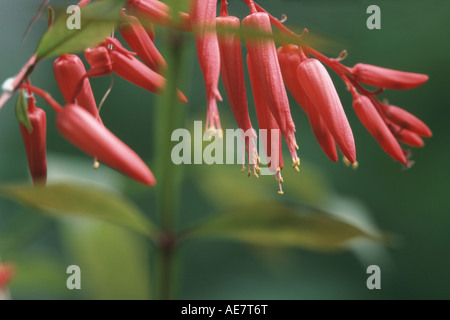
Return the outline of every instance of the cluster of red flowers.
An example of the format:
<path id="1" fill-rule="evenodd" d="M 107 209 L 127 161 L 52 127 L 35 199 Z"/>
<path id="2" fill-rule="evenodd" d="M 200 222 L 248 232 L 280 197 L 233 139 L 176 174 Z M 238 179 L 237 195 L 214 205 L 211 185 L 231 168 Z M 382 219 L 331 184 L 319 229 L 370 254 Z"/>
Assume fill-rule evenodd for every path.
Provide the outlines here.
<path id="1" fill-rule="evenodd" d="M 249 168 L 257 177 L 260 162 L 256 149 L 256 135 L 249 116 L 240 35 L 242 29 L 248 54 L 246 59 L 258 121 L 259 129 L 267 129 L 268 135 L 264 146 L 269 163 L 281 187 L 283 162 L 280 131 L 286 142 L 294 169 L 299 170 L 298 147 L 295 136 L 295 125 L 292 119 L 286 87 L 307 115 L 314 134 L 326 155 L 333 161 L 338 161 L 337 146 L 349 164 L 357 164 L 353 134 L 337 92 L 324 64 L 336 72 L 346 84 L 353 97 L 353 107 L 360 120 L 381 146 L 392 158 L 407 166 L 411 164 L 408 151 L 401 147 L 400 143 L 415 147 L 424 146 L 421 137 L 431 137 L 431 132 L 425 124 L 407 111 L 378 100 L 376 96 L 385 89 L 410 89 L 421 85 L 429 78 L 425 75 L 398 71 L 365 64 L 358 64 L 351 68 L 341 64 L 342 58 L 330 59 L 305 44 L 301 36 L 295 34 L 251 0 L 243 0 L 249 5 L 250 13 L 240 24 L 239 18 L 227 14 L 227 1 L 221 0 L 221 16 L 217 17 L 217 0 L 189 0 L 189 13 L 180 12 L 178 19 L 173 18 L 170 7 L 158 0 L 128 0 L 118 28 L 123 38 L 133 52 L 128 50 L 115 38 L 109 37 L 95 47 L 87 49 L 83 52 L 91 68 L 87 71 L 78 55 L 64 54 L 54 62 L 54 74 L 66 103 L 62 108 L 45 92 L 26 83 L 21 87 L 31 93 L 42 95 L 57 113 L 56 126 L 64 137 L 89 155 L 146 185 L 155 185 L 155 180 L 151 172 L 138 155 L 109 131 L 102 123 L 88 78 L 114 73 L 147 90 L 158 94 L 164 90 L 166 62 L 153 43 L 154 33 L 151 22 L 164 26 L 194 33 L 199 61 L 205 82 L 207 107 L 206 129 L 221 130 L 217 101 L 223 101 L 217 86 L 221 75 L 232 112 L 240 129 L 253 133 L 245 137 Z M 36 108 L 33 96 L 28 97 L 28 115 L 33 128 L 31 132 L 21 124 L 32 178 L 37 183 L 46 181 L 45 133 L 46 121 L 44 110 Z M 294 40 L 285 42 L 277 49 L 272 34 L 272 24 L 282 33 Z M 178 99 L 183 102 L 187 101 L 182 92 L 178 91 Z M 377 87 L 377 91 L 370 91 L 361 84 Z M 271 135 L 276 133 L 279 138 L 273 142 Z M 82 0 L 79 5 L 86 5 L 90 1 Z"/>

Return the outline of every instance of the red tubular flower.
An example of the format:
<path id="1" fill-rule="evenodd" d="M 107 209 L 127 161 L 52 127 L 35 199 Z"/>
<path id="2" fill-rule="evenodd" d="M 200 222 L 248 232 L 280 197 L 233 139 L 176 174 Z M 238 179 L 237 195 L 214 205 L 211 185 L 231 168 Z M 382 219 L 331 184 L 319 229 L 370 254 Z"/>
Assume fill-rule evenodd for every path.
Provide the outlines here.
<path id="1" fill-rule="evenodd" d="M 406 129 L 402 129 L 402 128 L 392 123 L 389 124 L 392 133 L 393 133 L 397 140 L 407 145 L 414 147 L 422 147 L 424 146 L 424 142 L 419 135 L 411 131 Z"/>
<path id="2" fill-rule="evenodd" d="M 96 156 L 98 160 L 115 169 L 148 186 L 154 186 L 156 181 L 152 173 L 139 156 L 105 127 L 97 122 L 94 117 L 80 106 L 74 104 L 70 104 L 57 113 L 56 124 L 57 128 L 64 137 L 73 144 L 91 156 Z"/>
<path id="3" fill-rule="evenodd" d="M 265 100 L 262 87 L 259 79 L 252 65 L 252 61 L 247 54 L 247 64 L 252 90 L 259 127 L 260 130 L 266 130 L 266 137 L 262 137 L 263 144 L 267 157 L 269 169 L 276 174 L 280 189 L 279 193 L 283 193 L 282 191 L 281 184 L 283 180 L 281 176 L 281 170 L 283 169 L 284 165 L 282 154 L 282 149 L 280 129 L 274 117 L 271 112 L 266 100 Z"/>
<path id="4" fill-rule="evenodd" d="M 300 64 L 297 70 L 297 75 L 301 85 L 316 109 L 320 114 L 334 138 L 339 148 L 347 159 L 354 164 L 356 160 L 356 154 L 353 134 L 343 108 L 338 95 L 331 78 L 323 65 L 316 59 L 310 58 Z"/>
<path id="5" fill-rule="evenodd" d="M 320 114 L 316 109 L 301 85 L 297 76 L 297 69 L 301 62 L 301 60 L 298 47 L 294 45 L 288 45 L 280 47 L 277 51 L 280 66 L 284 82 L 298 104 L 308 116 L 313 132 L 316 138 L 324 152 L 332 161 L 336 162 L 338 158 L 335 141 L 332 135 L 328 129 Z"/>
<path id="6" fill-rule="evenodd" d="M 57 59 L 55 61 L 53 65 L 54 74 L 60 90 L 67 104 L 68 103 L 74 103 L 73 99 L 76 90 L 80 90 L 76 97 L 76 102 L 87 110 L 91 114 L 101 122 L 95 100 L 89 80 L 89 79 L 82 80 L 86 73 L 86 70 L 82 61 L 77 55 L 69 54 L 63 54 Z"/>
<path id="7" fill-rule="evenodd" d="M 19 123 L 20 128 L 26 151 L 29 168 L 34 185 L 45 185 L 47 178 L 47 169 L 46 146 L 46 115 L 44 110 L 36 107 L 34 97 L 28 98 L 28 115 L 32 128 L 31 132 L 21 123 Z"/>
<path id="8" fill-rule="evenodd" d="M 174 23 L 170 10 L 171 10 L 169 6 L 162 2 L 157 0 L 128 0 L 126 6 L 127 11 L 144 19 L 154 22 L 154 23 L 162 26 L 169 27 L 184 31 L 191 31 L 190 19 L 189 15 L 183 12 L 180 12 L 179 19 L 177 24 Z"/>
<path id="9" fill-rule="evenodd" d="M 129 55 L 125 55 L 118 51 L 112 50 L 110 54 L 113 72 L 125 79 L 151 92 L 159 94 L 165 89 L 166 79 L 151 69 L 134 57 Z M 177 89 L 177 94 L 180 101 L 186 103 L 187 99 L 181 91 Z"/>
<path id="10" fill-rule="evenodd" d="M 122 36 L 125 41 L 137 54 L 147 66 L 156 71 L 163 72 L 167 66 L 166 62 L 156 47 L 144 28 L 136 17 L 128 16 L 122 12 L 122 15 L 125 21 L 120 24 L 119 29 Z"/>
<path id="11" fill-rule="evenodd" d="M 383 110 L 384 116 L 394 123 L 398 125 L 402 128 L 407 129 L 415 133 L 420 136 L 427 137 L 431 137 L 432 133 L 428 126 L 416 117 L 408 112 L 398 107 L 390 105 L 380 104 Z"/>
<path id="12" fill-rule="evenodd" d="M 277 53 L 274 41 L 270 39 L 258 37 L 246 37 L 245 40 L 250 60 L 255 74 L 258 78 L 261 85 L 263 94 L 270 109 L 287 143 L 293 163 L 294 168 L 298 171 L 298 166 L 300 161 L 297 155 L 297 147 L 295 136 L 295 126 L 291 116 L 287 94 L 283 83 L 283 79 L 278 60 Z M 251 14 L 244 19 L 242 23 L 243 27 L 250 30 L 256 30 L 270 34 L 272 31 L 269 16 L 265 13 L 260 12 Z"/>
<path id="13" fill-rule="evenodd" d="M 387 153 L 394 159 L 406 165 L 406 158 L 399 144 L 379 113 L 375 107 L 367 96 L 359 95 L 352 87 L 352 93 L 354 98 L 353 107 L 357 115 L 362 123 L 371 134 L 377 141 L 386 153 Z"/>
<path id="14" fill-rule="evenodd" d="M 219 46 L 221 59 L 221 72 L 222 78 L 231 108 L 239 128 L 243 130 L 246 135 L 245 140 L 249 158 L 249 164 L 257 171 L 256 165 L 258 156 L 255 142 L 257 138 L 256 133 L 253 129 L 249 115 L 243 67 L 240 39 L 238 35 L 229 33 L 218 35 Z M 239 30 L 240 24 L 238 17 L 228 16 L 222 16 L 217 18 L 216 25 L 225 28 Z"/>
<path id="15" fill-rule="evenodd" d="M 8 263 L 4 263 L 0 264 L 0 290 L 5 289 L 8 285 L 14 276 L 15 270 L 14 266 L 12 264 Z"/>
<path id="16" fill-rule="evenodd" d="M 220 74 L 220 52 L 216 33 L 214 32 L 216 20 L 216 8 L 217 0 L 192 0 L 189 7 L 189 10 L 192 26 L 195 32 L 197 55 L 202 70 L 205 83 L 207 100 L 207 113 L 206 128 L 211 128 L 221 130 L 221 126 L 219 116 L 217 105 L 217 100 L 223 101 L 218 89 L 218 85 Z"/>
<path id="17" fill-rule="evenodd" d="M 85 76 L 99 76 L 109 74 L 113 72 L 125 79 L 153 93 L 161 94 L 165 87 L 166 79 L 156 72 L 152 70 L 133 56 L 134 53 L 127 51 L 116 39 L 110 38 L 100 46 L 90 49 L 85 50 L 85 56 L 92 69 Z M 178 89 L 177 93 L 179 100 L 183 102 L 187 102 L 186 96 Z M 113 44 L 114 49 L 110 50 L 104 47 L 109 44 Z"/>
<path id="18" fill-rule="evenodd" d="M 376 66 L 362 63 L 358 63 L 352 68 L 350 70 L 356 81 L 376 87 L 388 89 L 402 89 L 402 90 L 414 88 L 423 84 L 428 80 L 428 76 L 424 74 L 413 73 L 400 71 Z"/>

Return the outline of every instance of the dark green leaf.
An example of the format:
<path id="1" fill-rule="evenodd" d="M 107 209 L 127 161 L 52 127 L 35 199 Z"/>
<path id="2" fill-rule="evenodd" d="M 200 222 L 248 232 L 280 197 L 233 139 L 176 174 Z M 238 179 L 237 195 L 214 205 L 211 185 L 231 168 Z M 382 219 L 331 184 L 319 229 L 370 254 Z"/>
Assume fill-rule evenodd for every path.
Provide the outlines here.
<path id="1" fill-rule="evenodd" d="M 35 187 L 27 185 L 0 186 L 0 195 L 6 196 L 19 202 L 43 212 L 57 216 L 64 214 L 96 218 L 129 228 L 134 231 L 148 236 L 152 236 L 156 229 L 148 219 L 131 203 L 121 196 L 112 192 L 84 185 L 55 184 L 44 187 Z"/>
<path id="2" fill-rule="evenodd" d="M 37 49 L 37 58 L 42 59 L 67 53 L 74 53 L 82 51 L 87 48 L 98 44 L 106 38 L 113 30 L 116 24 L 120 19 L 120 11 L 123 5 L 124 0 L 107 0 L 109 1 L 96 2 L 82 8 L 80 13 L 81 17 L 81 29 L 69 29 L 67 26 L 67 20 L 71 15 L 64 12 L 58 17 L 52 27 L 42 37 Z"/>
<path id="3" fill-rule="evenodd" d="M 17 100 L 15 108 L 15 113 L 17 118 L 19 122 L 25 126 L 30 133 L 33 129 L 28 114 L 28 105 L 27 101 L 25 97 L 25 94 L 23 90 L 20 90 Z"/>
<path id="4" fill-rule="evenodd" d="M 242 206 L 215 216 L 201 225 L 186 233 L 186 238 L 226 238 L 252 244 L 270 246 L 299 247 L 317 250 L 333 250 L 344 249 L 350 240 L 361 238 L 383 241 L 383 237 L 376 234 L 371 234 L 349 223 L 314 209 L 308 208 L 295 208 L 284 204 L 272 202 L 249 206 Z"/>

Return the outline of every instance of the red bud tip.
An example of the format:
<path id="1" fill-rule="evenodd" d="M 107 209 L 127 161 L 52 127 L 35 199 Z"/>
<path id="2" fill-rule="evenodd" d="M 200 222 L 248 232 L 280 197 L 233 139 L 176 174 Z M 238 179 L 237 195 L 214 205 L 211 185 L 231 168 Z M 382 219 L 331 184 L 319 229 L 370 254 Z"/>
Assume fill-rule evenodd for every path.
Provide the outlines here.
<path id="1" fill-rule="evenodd" d="M 99 116 L 97 107 L 90 83 L 87 77 L 82 81 L 86 73 L 86 70 L 82 61 L 77 55 L 69 54 L 64 54 L 55 60 L 53 67 L 56 80 L 59 88 L 67 104 L 68 103 L 74 103 L 72 101 L 77 89 L 79 92 L 76 96 L 76 102 L 84 107 L 88 112 L 101 121 Z M 83 84 L 80 86 L 81 80 Z"/>
<path id="2" fill-rule="evenodd" d="M 405 129 L 409 130 L 423 137 L 431 137 L 432 133 L 428 126 L 419 119 L 410 113 L 398 107 L 390 105 L 382 105 L 383 110 L 385 117 L 392 121 L 394 123 Z"/>
<path id="3" fill-rule="evenodd" d="M 387 153 L 394 159 L 404 164 L 406 163 L 406 158 L 399 144 L 378 112 L 375 107 L 367 96 L 358 95 L 356 99 L 353 102 L 353 106 L 356 113 L 362 123 L 385 151 Z"/>
<path id="4" fill-rule="evenodd" d="M 354 66 L 351 70 L 356 81 L 376 87 L 388 89 L 400 89 L 402 90 L 411 89 L 421 85 L 427 81 L 429 77 L 424 74 L 413 73 L 400 71 L 376 66 L 367 64 L 359 63 Z"/>
<path id="5" fill-rule="evenodd" d="M 11 281 L 14 276 L 15 272 L 15 269 L 13 265 L 9 263 L 3 263 L 1 264 L 0 265 L 0 290 L 3 289 L 5 289 Z"/>
<path id="6" fill-rule="evenodd" d="M 356 153 L 354 140 L 352 131 L 346 116 L 337 92 L 331 78 L 323 65 L 316 59 L 311 58 L 301 63 L 297 70 L 297 75 L 301 85 L 315 108 L 320 114 L 322 118 L 335 140 L 339 148 L 347 159 L 353 164 L 356 160 Z"/>
<path id="7" fill-rule="evenodd" d="M 66 139 L 89 155 L 95 157 L 100 161 L 111 167 L 148 186 L 154 186 L 156 181 L 152 173 L 139 156 L 105 127 L 97 122 L 94 117 L 78 105 L 69 104 L 59 112 L 56 119 L 56 124 L 57 128 Z"/>
<path id="8" fill-rule="evenodd" d="M 25 147 L 30 172 L 34 185 L 45 185 L 47 180 L 47 168 L 46 145 L 46 115 L 43 109 L 35 107 L 34 102 L 34 97 L 28 99 L 29 103 L 28 108 L 28 115 L 32 128 L 31 133 L 23 124 L 19 123 L 20 128 Z"/>
<path id="9" fill-rule="evenodd" d="M 324 152 L 332 161 L 337 162 L 338 158 L 335 141 L 322 118 L 320 114 L 316 109 L 301 85 L 297 76 L 297 69 L 301 62 L 299 48 L 294 45 L 288 45 L 279 48 L 277 51 L 284 82 L 298 104 L 304 110 L 308 117 L 314 134 Z"/>

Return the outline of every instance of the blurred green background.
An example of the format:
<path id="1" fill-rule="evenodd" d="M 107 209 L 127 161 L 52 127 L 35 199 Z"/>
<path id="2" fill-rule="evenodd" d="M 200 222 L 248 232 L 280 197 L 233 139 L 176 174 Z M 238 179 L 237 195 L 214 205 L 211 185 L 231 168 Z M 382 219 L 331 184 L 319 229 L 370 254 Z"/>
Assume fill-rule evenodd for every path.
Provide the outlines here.
<path id="1" fill-rule="evenodd" d="M 240 166 L 184 166 L 178 227 L 191 226 L 224 210 L 243 207 L 258 210 L 258 197 L 282 204 L 297 201 L 354 219 L 392 234 L 394 239 L 389 247 L 357 243 L 342 251 L 332 252 L 251 245 L 221 240 L 193 241 L 183 245 L 177 257 L 177 298 L 188 299 L 450 299 L 450 245 L 449 148 L 450 130 L 447 122 L 449 118 L 448 78 L 450 46 L 449 2 L 444 0 L 420 1 L 376 1 L 381 10 L 381 30 L 368 30 L 366 9 L 373 1 L 281 1 L 259 0 L 260 4 L 277 17 L 288 14 L 286 25 L 297 30 L 307 27 L 314 34 L 331 39 L 336 45 L 320 49 L 329 56 L 337 56 L 342 49 L 347 49 L 349 56 L 343 63 L 350 66 L 362 62 L 408 71 L 428 74 L 431 78 L 424 86 L 408 91 L 388 91 L 383 96 L 393 104 L 403 107 L 427 123 L 434 134 L 423 149 L 413 150 L 414 167 L 406 171 L 386 155 L 360 123 L 351 107 L 351 97 L 338 78 L 333 77 L 355 135 L 359 167 L 356 171 L 328 160 L 315 140 L 305 116 L 293 100 L 291 105 L 302 160 L 301 173 L 296 174 L 286 165 L 285 197 L 276 195 L 276 185 L 271 177 L 249 180 L 239 173 Z M 70 218 L 52 219 L 5 198 L 0 198 L 0 257 L 17 265 L 17 275 L 11 286 L 12 297 L 18 299 L 149 298 L 154 284 L 154 251 L 143 238 L 121 228 L 102 222 Z M 102 111 L 103 122 L 143 158 L 148 160 L 158 179 L 163 179 L 152 165 L 158 151 L 154 150 L 156 105 L 159 98 L 115 77 L 115 86 Z M 49 182 L 66 181 L 82 181 L 123 193 L 134 202 L 150 217 L 155 219 L 155 191 L 146 189 L 103 166 L 97 171 L 92 170 L 92 160 L 65 141 L 53 126 L 54 114 L 48 111 Z M 22 37 L 40 2 L 35 0 L 2 1 L 0 13 L 0 38 L 2 42 L 0 54 L 0 80 L 14 75 L 31 55 L 46 26 L 45 17 L 39 20 L 22 44 Z M 0 182 L 4 183 L 29 181 L 25 153 L 14 111 L 14 98 L 0 111 Z M 186 73 L 180 86 L 188 98 L 186 128 L 192 130 L 194 120 L 205 120 L 204 87 L 192 37 L 187 35 Z M 40 63 L 31 78 L 33 84 L 49 91 L 62 103 L 52 72 L 52 60 Z M 81 265 L 83 290 L 71 291 L 66 289 L 66 267 L 72 264 Z M 368 290 L 366 268 L 371 264 L 379 265 L 382 271 L 381 290 Z M 236 127 L 226 100 L 219 105 L 224 128 Z M 109 77 L 91 80 L 98 101 L 109 85 Z M 229 0 L 229 12 L 244 18 L 248 11 L 241 1 Z M 164 30 L 157 29 L 156 44 L 162 47 Z M 68 1 L 51 1 L 55 7 Z M 257 123 L 253 111 L 252 122 Z M 43 109 L 51 110 L 41 102 Z M 220 89 L 225 97 L 222 83 Z"/>

